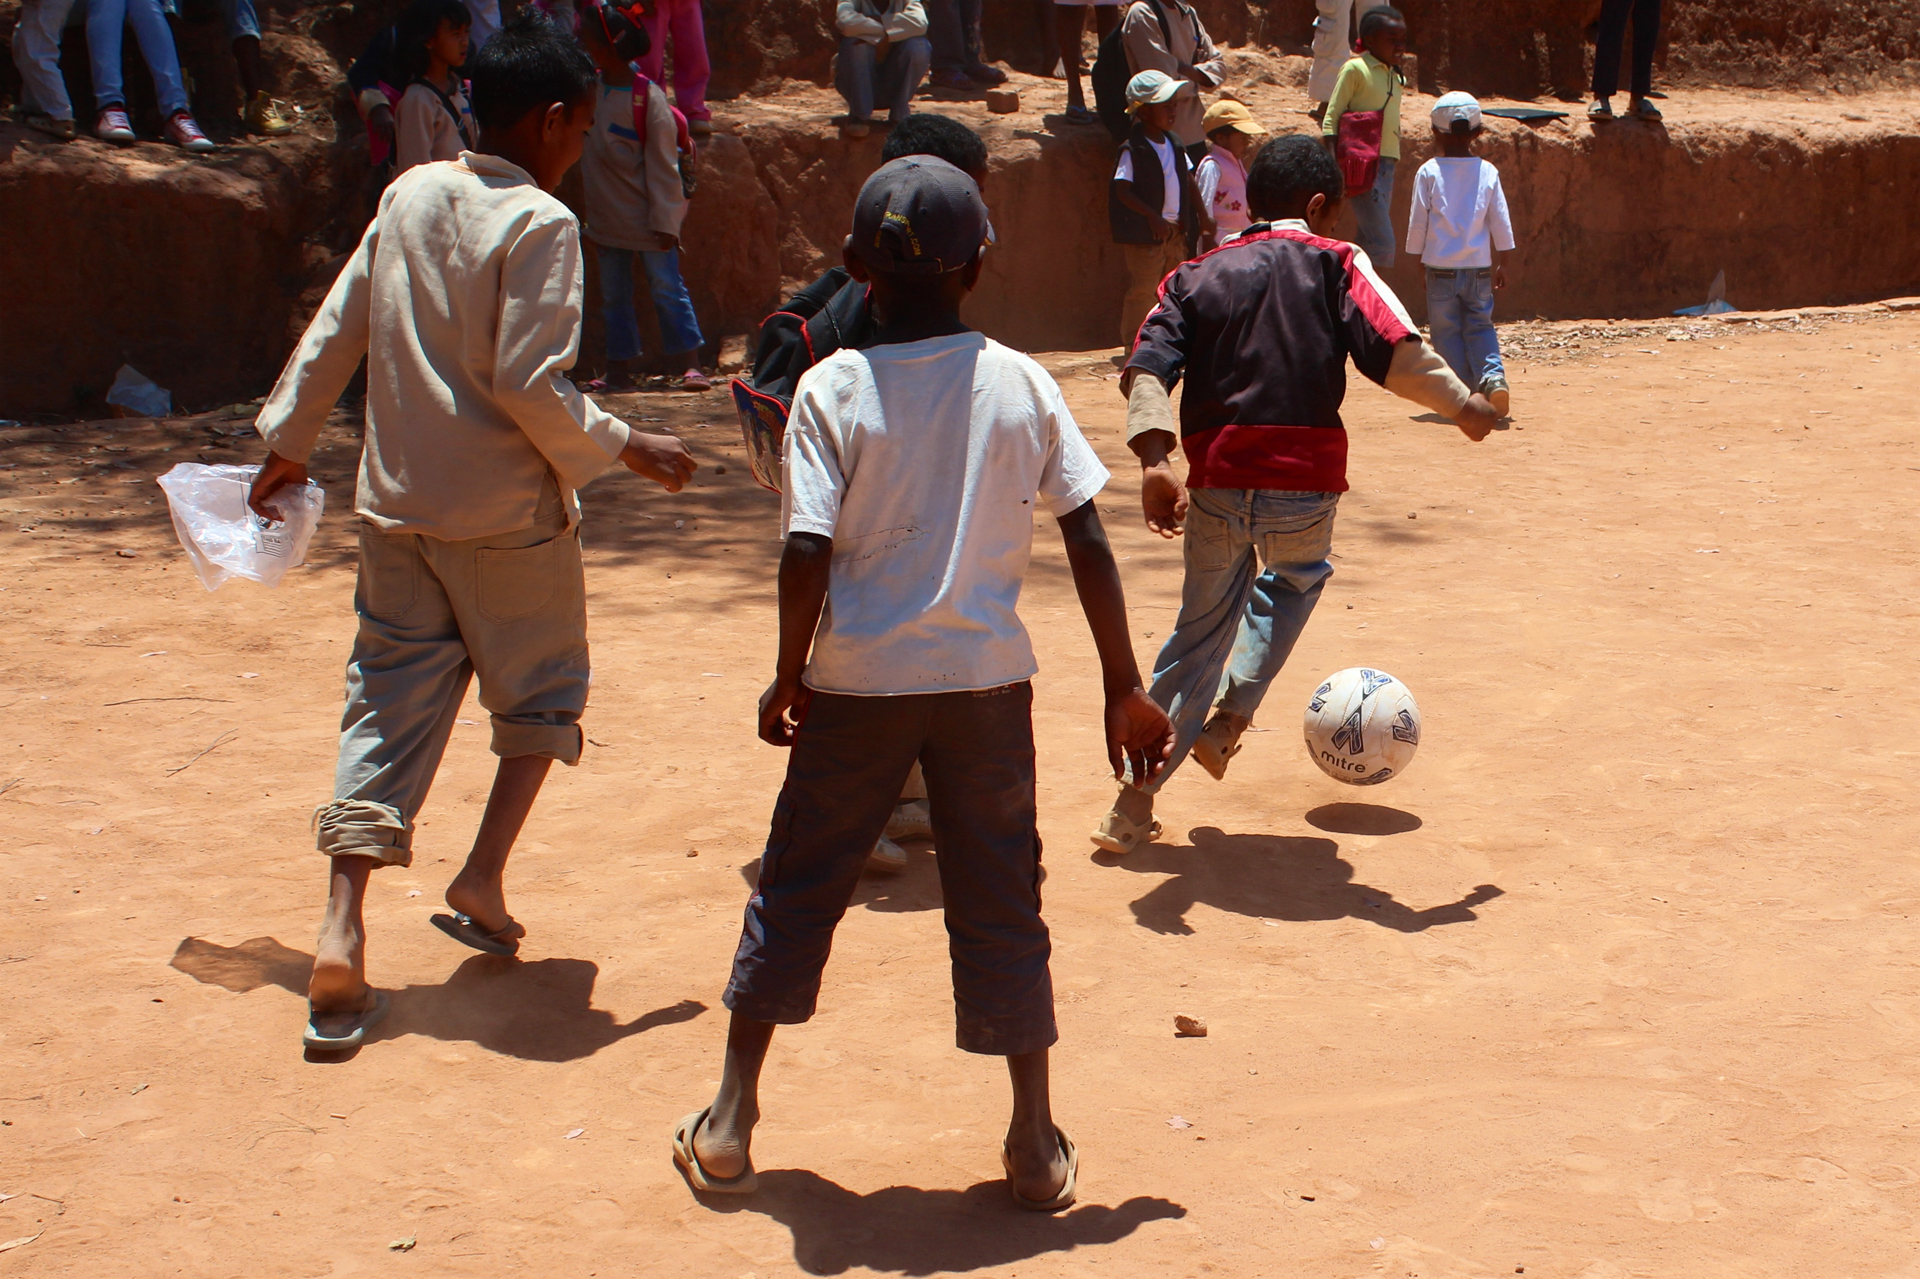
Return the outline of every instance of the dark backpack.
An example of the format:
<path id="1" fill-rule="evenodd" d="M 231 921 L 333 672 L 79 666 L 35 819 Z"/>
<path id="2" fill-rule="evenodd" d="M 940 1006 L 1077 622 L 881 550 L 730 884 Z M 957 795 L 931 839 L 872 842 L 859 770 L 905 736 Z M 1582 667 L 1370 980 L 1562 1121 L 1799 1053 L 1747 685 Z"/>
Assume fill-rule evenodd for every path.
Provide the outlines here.
<path id="1" fill-rule="evenodd" d="M 1132 73 L 1122 38 L 1124 12 L 1121 19 L 1101 42 L 1089 78 L 1094 94 L 1096 112 L 1116 143 L 1122 143 L 1131 132 L 1132 120 L 1127 110 L 1126 89 Z M 1170 26 L 1166 13 L 1157 0 L 1146 0 L 1152 7 L 1161 27 L 1164 41 L 1171 46 Z"/>
<path id="2" fill-rule="evenodd" d="M 844 268 L 834 268 L 789 299 L 785 305 L 762 322 L 750 379 L 734 378 L 730 387 L 739 417 L 750 468 L 756 481 L 769 490 L 780 492 L 782 444 L 794 393 L 802 374 L 835 351 L 864 340 L 870 322 L 864 287 L 848 287 L 852 280 Z"/>

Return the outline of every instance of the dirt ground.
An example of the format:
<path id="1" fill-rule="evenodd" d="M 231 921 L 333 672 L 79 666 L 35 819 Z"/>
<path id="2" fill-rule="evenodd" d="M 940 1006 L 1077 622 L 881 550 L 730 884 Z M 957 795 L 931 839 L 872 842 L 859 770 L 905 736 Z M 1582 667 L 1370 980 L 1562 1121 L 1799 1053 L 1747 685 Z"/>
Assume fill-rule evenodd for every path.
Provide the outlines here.
<path id="1" fill-rule="evenodd" d="M 324 886 L 308 815 L 327 796 L 351 617 L 351 434 L 336 430 L 316 466 L 332 504 L 309 565 L 279 589 L 203 590 L 177 547 L 151 476 L 176 461 L 259 456 L 216 418 L 7 430 L 0 462 L 0 699 L 13 735 L 0 771 L 0 1276 L 787 1275 L 1682 1276 L 1920 1277 L 1920 977 L 1914 709 L 1893 691 L 1916 643 L 1916 418 L 1903 373 L 1920 349 L 1920 315 L 1846 316 L 1779 327 L 1606 328 L 1556 347 L 1546 325 L 1515 333 L 1514 424 L 1477 446 L 1361 382 L 1349 396 L 1353 481 L 1336 536 L 1337 576 L 1224 784 L 1187 766 L 1163 796 L 1164 842 L 1123 859 L 1094 854 L 1085 833 L 1107 803 L 1093 656 L 1051 523 L 1043 521 L 1023 609 L 1040 657 L 1036 711 L 1061 1040 L 1054 1057 L 1056 1114 L 1081 1147 L 1080 1207 L 1039 1219 L 1009 1205 L 996 1157 L 1008 1097 L 1001 1064 L 956 1051 L 934 863 L 923 844 L 898 879 L 866 879 L 840 932 L 817 1020 L 775 1038 L 753 1198 L 697 1202 L 669 1162 L 669 1128 L 715 1087 L 726 1016 L 718 1001 L 784 759 L 749 724 L 773 656 L 777 503 L 747 476 L 724 395 L 627 397 L 614 406 L 682 431 L 708 469 L 678 498 L 612 475 L 586 494 L 596 688 L 583 764 L 554 774 L 509 873 L 510 903 L 531 933 L 517 962 L 468 953 L 426 923 L 476 826 L 491 764 L 478 705 L 463 715 L 408 869 L 378 874 L 369 907 L 371 978 L 394 995 L 390 1020 L 348 1060 L 302 1059 L 303 983 Z M 1424 747 L 1406 777 L 1361 793 L 1319 775 L 1300 746 L 1298 713 L 1319 676 L 1364 663 L 1408 680 L 1425 713 Z M 1047 357 L 1117 479 L 1104 499 L 1147 665 L 1175 615 L 1180 550 L 1141 528 L 1110 365 L 1100 353 Z M 1174 1038 L 1178 1013 L 1206 1018 L 1209 1038 Z"/>

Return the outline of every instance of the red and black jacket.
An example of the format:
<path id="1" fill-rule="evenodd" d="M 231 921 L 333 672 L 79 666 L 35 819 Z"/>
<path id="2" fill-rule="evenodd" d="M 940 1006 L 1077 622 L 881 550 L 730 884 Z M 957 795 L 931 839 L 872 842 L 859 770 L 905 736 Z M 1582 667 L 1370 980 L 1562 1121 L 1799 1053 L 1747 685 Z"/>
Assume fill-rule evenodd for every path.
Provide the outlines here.
<path id="1" fill-rule="evenodd" d="M 1416 335 L 1389 291 L 1359 261 L 1354 246 L 1283 225 L 1257 224 L 1234 240 L 1174 270 L 1161 285 L 1158 302 L 1143 324 L 1127 365 L 1159 377 L 1169 389 L 1186 378 L 1180 409 L 1181 442 L 1189 460 L 1189 487 L 1346 492 L 1347 438 L 1339 411 L 1344 398 L 1348 358 L 1369 380 L 1384 385 L 1397 344 Z"/>

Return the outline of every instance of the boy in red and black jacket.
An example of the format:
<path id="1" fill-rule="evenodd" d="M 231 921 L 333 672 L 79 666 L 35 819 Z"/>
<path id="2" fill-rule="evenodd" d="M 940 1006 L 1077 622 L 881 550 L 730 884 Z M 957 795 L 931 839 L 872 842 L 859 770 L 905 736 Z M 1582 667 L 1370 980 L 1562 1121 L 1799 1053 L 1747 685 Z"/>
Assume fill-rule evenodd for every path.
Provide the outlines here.
<path id="1" fill-rule="evenodd" d="M 1151 696 L 1169 713 L 1177 735 L 1168 767 L 1143 786 L 1127 784 L 1091 838 L 1105 850 L 1124 853 L 1158 836 L 1152 797 L 1189 750 L 1218 779 L 1311 613 L 1327 578 L 1335 507 L 1346 488 L 1347 437 L 1340 416 L 1349 358 L 1369 380 L 1454 420 L 1470 440 L 1481 441 L 1498 421 L 1490 403 L 1467 389 L 1422 339 L 1401 305 L 1356 246 L 1329 238 L 1341 212 L 1344 184 L 1337 162 L 1310 138 L 1294 134 L 1267 143 L 1248 170 L 1248 200 L 1255 222 L 1244 233 L 1170 273 L 1139 334 L 1120 383 L 1129 400 L 1128 439 L 1143 465 L 1142 501 L 1148 527 L 1168 538 L 1186 533 L 1183 601 L 1179 617 L 1156 662 Z M 1167 461 L 1177 444 L 1186 451 L 1190 471 L 1184 486 Z M 1183 377 L 1187 382 L 1177 426 L 1169 392 Z"/>

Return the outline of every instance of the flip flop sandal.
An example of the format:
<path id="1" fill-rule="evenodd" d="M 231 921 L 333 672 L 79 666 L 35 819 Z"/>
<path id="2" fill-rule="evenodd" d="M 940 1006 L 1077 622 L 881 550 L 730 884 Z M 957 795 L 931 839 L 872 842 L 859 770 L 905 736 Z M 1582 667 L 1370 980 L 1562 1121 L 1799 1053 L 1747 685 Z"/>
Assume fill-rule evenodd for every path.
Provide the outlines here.
<path id="1" fill-rule="evenodd" d="M 1070 1138 L 1056 1124 L 1054 1132 L 1067 1165 L 1066 1175 L 1061 1188 L 1054 1196 L 1044 1201 L 1025 1198 L 1012 1188 L 1013 1168 L 1009 1149 L 1003 1144 L 1002 1159 L 1009 1185 L 1009 1192 L 1021 1208 L 1036 1212 L 1051 1213 L 1070 1207 L 1075 1201 L 1077 1176 L 1077 1150 Z"/>
<path id="2" fill-rule="evenodd" d="M 505 936 L 515 923 L 510 916 L 509 923 L 497 932 L 487 932 L 469 916 L 457 912 L 452 914 L 435 914 L 430 917 L 430 922 L 448 936 L 474 949 L 491 954 L 509 957 L 516 955 L 519 948 L 519 937 Z"/>
<path id="3" fill-rule="evenodd" d="M 711 390 L 713 386 L 713 381 L 703 373 L 690 372 L 682 377 L 680 384 L 681 389 L 692 392 L 702 392 Z"/>
<path id="4" fill-rule="evenodd" d="M 1163 828 L 1161 823 L 1155 820 L 1142 824 L 1131 821 L 1117 811 L 1110 811 L 1091 835 L 1092 842 L 1103 851 L 1119 854 L 1125 854 L 1140 846 L 1151 843 L 1159 837 Z"/>
<path id="5" fill-rule="evenodd" d="M 1596 99 L 1588 106 L 1586 114 L 1589 121 L 1613 121 L 1616 117 L 1610 102 Z"/>
<path id="6" fill-rule="evenodd" d="M 384 1019 L 390 1009 L 390 999 L 387 993 L 370 988 L 363 1009 L 356 1013 L 346 1014 L 315 1013 L 309 1001 L 309 1020 L 303 1036 L 304 1047 L 320 1051 L 345 1051 L 360 1047 L 367 1033 Z M 330 1035 L 323 1032 L 316 1023 L 316 1018 L 348 1014 L 354 1018 L 350 1028 L 344 1034 Z"/>
<path id="7" fill-rule="evenodd" d="M 757 1175 L 749 1158 L 744 1170 L 735 1176 L 722 1178 L 708 1173 L 699 1160 L 694 1148 L 694 1139 L 701 1125 L 705 1123 L 711 1111 L 711 1106 L 685 1116 L 676 1126 L 672 1140 L 673 1160 L 695 1190 L 716 1193 L 745 1194 L 757 1190 Z"/>

